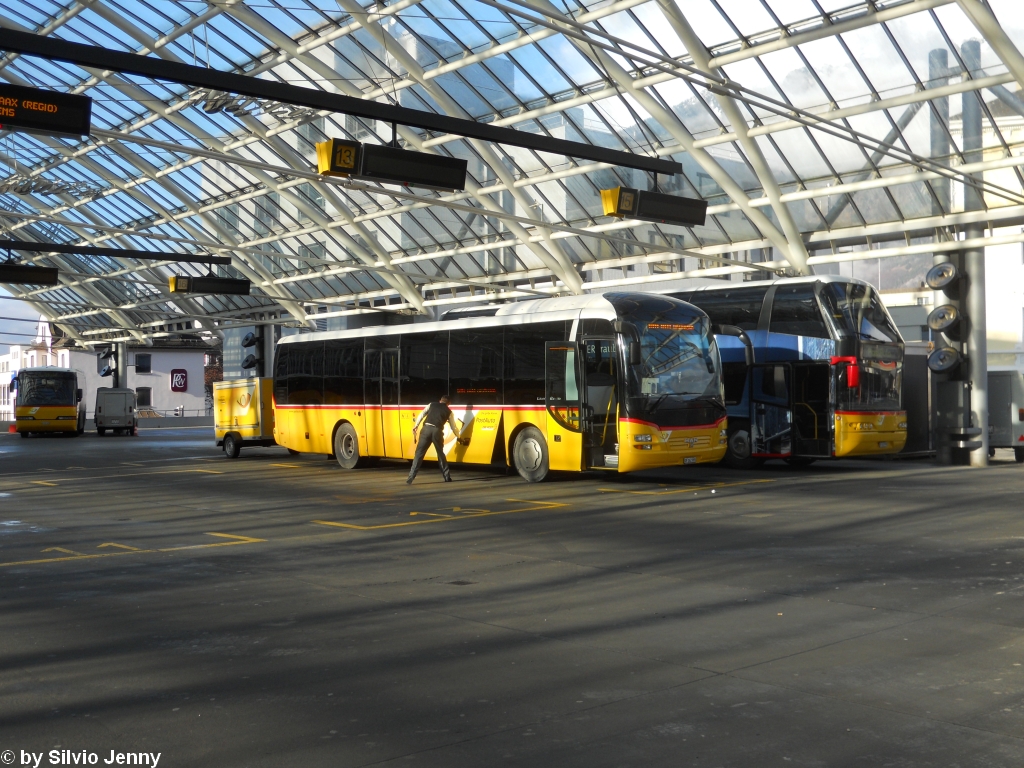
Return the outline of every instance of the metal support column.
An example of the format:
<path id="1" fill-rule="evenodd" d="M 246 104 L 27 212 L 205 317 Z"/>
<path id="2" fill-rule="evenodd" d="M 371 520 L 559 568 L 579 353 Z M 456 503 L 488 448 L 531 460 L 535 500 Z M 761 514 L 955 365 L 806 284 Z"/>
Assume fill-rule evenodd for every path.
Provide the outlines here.
<path id="1" fill-rule="evenodd" d="M 934 375 L 929 378 L 933 383 L 931 397 L 933 406 L 931 430 L 932 442 L 939 464 L 953 464 L 954 454 L 951 443 L 951 434 L 963 426 L 965 385 L 959 381 L 950 381 L 943 375 Z M 929 109 L 930 157 L 946 164 L 951 153 L 949 127 L 949 97 L 933 98 Z M 940 47 L 929 52 L 929 88 L 936 88 L 949 84 L 948 50 Z M 932 201 L 933 213 L 939 217 L 951 213 L 951 182 L 947 177 L 929 181 L 935 196 Z M 952 262 L 962 271 L 961 255 L 956 252 L 934 253 L 933 264 Z M 933 308 L 952 303 L 960 309 L 960 300 L 951 298 L 941 291 L 934 291 L 932 302 Z M 931 340 L 936 347 L 944 346 L 946 342 L 939 332 L 931 332 Z"/>
<path id="2" fill-rule="evenodd" d="M 985 248 L 965 249 L 963 266 L 966 274 L 966 296 L 963 302 L 967 320 L 967 344 L 968 370 L 970 385 L 970 426 L 981 429 L 981 448 L 970 452 L 970 465 L 977 467 L 987 466 L 989 445 L 988 420 L 987 333 L 985 283 Z M 963 151 L 966 164 L 983 161 L 982 108 L 979 91 L 962 94 Z M 980 41 L 967 41 L 961 45 L 961 54 L 966 67 L 973 76 L 980 71 Z M 984 210 L 985 206 L 982 192 L 975 187 L 964 185 L 964 211 Z M 984 237 L 984 224 L 977 223 L 966 225 L 965 234 L 968 241 Z"/>

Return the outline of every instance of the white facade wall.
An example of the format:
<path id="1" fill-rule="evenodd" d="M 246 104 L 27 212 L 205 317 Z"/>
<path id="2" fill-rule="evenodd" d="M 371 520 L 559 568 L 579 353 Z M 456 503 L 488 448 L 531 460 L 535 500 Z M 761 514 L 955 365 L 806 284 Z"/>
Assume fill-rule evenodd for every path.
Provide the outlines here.
<path id="1" fill-rule="evenodd" d="M 128 366 L 122 366 L 121 386 L 134 389 L 148 387 L 151 391 L 151 408 L 162 415 L 174 415 L 175 409 L 183 408 L 186 416 L 206 415 L 206 401 L 204 387 L 204 366 L 206 350 L 200 349 L 152 349 L 128 351 Z M 10 379 L 23 367 L 51 365 L 76 369 L 80 375 L 79 383 L 86 405 L 87 418 L 93 418 L 97 388 L 114 386 L 112 377 L 100 377 L 97 371 L 97 358 L 94 352 L 74 349 L 56 349 L 48 351 L 25 346 L 12 345 L 9 354 L 0 356 L 0 420 L 6 421 L 14 419 L 14 397 L 10 389 Z M 171 388 L 171 371 L 176 369 L 187 371 L 187 391 L 174 393 Z M 135 373 L 135 356 L 137 352 L 151 355 L 151 373 Z"/>

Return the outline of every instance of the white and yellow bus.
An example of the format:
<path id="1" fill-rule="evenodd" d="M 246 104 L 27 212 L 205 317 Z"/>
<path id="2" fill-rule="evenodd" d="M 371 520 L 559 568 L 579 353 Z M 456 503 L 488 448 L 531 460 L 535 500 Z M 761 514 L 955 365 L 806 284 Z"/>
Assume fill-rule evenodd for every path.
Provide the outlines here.
<path id="1" fill-rule="evenodd" d="M 527 481 L 542 481 L 550 470 L 581 471 L 591 469 L 625 472 L 676 465 L 718 462 L 726 451 L 726 423 L 718 347 L 705 312 L 670 297 L 633 293 L 611 294 L 545 299 L 450 312 L 437 322 L 289 336 L 278 342 L 274 372 L 275 440 L 292 451 L 333 454 L 344 469 L 364 466 L 381 458 L 410 459 L 414 454 L 412 423 L 424 405 L 446 393 L 462 429 L 462 440 L 446 432 L 444 449 L 449 462 L 513 466 Z"/>
<path id="2" fill-rule="evenodd" d="M 80 435 L 84 432 L 86 418 L 85 407 L 79 382 L 80 373 L 72 369 L 47 366 L 20 369 L 16 378 L 16 430 L 23 438 L 32 433 L 61 433 Z"/>

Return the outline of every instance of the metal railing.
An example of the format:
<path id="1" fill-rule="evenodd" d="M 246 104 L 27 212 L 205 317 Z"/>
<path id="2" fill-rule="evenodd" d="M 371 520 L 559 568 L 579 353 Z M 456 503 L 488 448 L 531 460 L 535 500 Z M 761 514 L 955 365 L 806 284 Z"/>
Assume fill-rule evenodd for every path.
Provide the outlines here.
<path id="1" fill-rule="evenodd" d="M 146 406 L 138 406 L 137 411 L 139 419 L 152 418 L 189 417 L 199 417 L 212 415 L 212 407 L 192 409 L 187 409 L 183 407 L 179 407 L 172 409 L 156 409 Z"/>

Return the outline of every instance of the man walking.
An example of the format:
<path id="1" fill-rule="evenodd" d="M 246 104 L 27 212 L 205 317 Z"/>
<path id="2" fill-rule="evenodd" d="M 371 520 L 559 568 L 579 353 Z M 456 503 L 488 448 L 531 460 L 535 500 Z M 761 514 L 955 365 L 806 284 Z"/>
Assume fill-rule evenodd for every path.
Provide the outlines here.
<path id="1" fill-rule="evenodd" d="M 462 435 L 449 405 L 449 396 L 442 396 L 438 401 L 428 404 L 417 417 L 413 426 L 413 437 L 417 444 L 414 459 L 406 483 L 411 485 L 419 470 L 426 452 L 431 444 L 434 446 L 442 474 L 445 482 L 451 482 L 450 471 L 443 448 L 443 429 L 446 422 L 450 425 L 457 439 Z M 418 428 L 423 422 L 423 431 L 417 436 Z"/>

